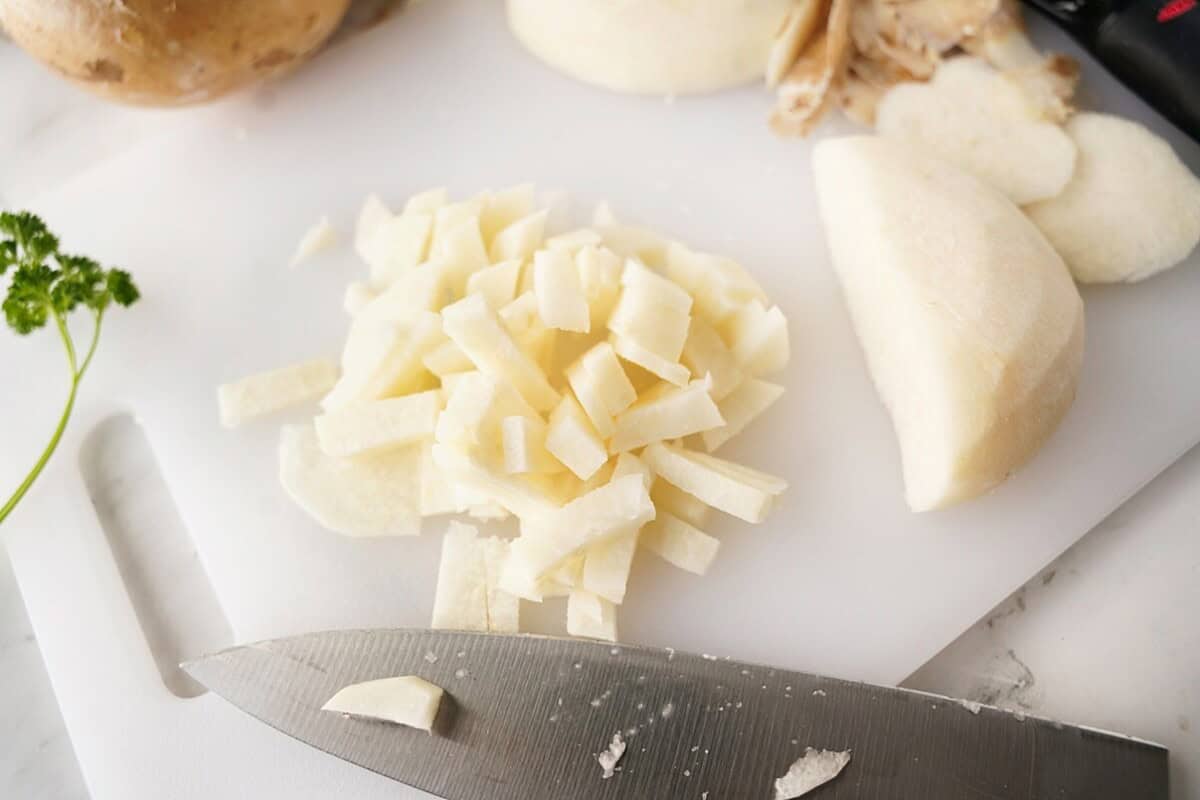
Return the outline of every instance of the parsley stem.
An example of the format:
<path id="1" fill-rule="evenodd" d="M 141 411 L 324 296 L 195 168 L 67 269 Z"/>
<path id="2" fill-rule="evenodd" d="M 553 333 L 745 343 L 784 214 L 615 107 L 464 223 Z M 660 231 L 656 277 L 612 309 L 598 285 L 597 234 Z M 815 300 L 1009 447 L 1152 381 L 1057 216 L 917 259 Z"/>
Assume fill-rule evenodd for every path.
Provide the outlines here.
<path id="1" fill-rule="evenodd" d="M 1 525 L 33 485 L 54 453 L 64 433 L 75 403 L 82 372 L 77 369 L 74 344 L 62 316 L 56 310 L 53 314 L 56 325 L 64 343 L 71 377 L 70 388 L 66 404 L 54 433 L 47 446 L 33 468 L 9 500 L 0 509 L 0 523 Z M 96 338 L 94 338 L 83 368 L 85 371 L 95 348 Z M 98 337 L 100 319 L 97 315 L 96 332 Z"/>

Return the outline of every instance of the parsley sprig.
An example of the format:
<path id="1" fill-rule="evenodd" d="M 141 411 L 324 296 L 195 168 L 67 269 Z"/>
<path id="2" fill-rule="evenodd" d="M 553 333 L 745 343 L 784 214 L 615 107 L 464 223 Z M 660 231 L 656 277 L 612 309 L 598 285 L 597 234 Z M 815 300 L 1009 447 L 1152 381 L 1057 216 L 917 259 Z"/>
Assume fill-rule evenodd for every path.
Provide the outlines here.
<path id="1" fill-rule="evenodd" d="M 2 212 L 0 218 L 0 280 L 12 270 L 7 294 L 0 308 L 8 324 L 17 334 L 26 335 L 53 323 L 64 345 L 70 376 L 69 394 L 57 426 L 41 456 L 10 498 L 0 508 L 0 525 L 9 516 L 37 479 L 57 448 L 73 411 L 80 384 L 92 362 L 106 312 L 114 305 L 128 307 L 139 299 L 140 294 L 129 273 L 119 269 L 105 269 L 91 258 L 60 253 L 58 240 L 39 217 L 28 212 Z M 91 339 L 81 361 L 67 319 L 76 309 L 86 309 L 92 317 Z"/>

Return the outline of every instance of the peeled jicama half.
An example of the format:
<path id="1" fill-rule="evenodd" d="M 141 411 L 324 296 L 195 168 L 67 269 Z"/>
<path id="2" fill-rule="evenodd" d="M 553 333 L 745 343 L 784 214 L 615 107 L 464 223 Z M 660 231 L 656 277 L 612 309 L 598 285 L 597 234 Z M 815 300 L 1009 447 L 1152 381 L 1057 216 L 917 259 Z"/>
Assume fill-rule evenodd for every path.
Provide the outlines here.
<path id="1" fill-rule="evenodd" d="M 814 164 L 821 213 L 833 259 L 876 387 L 891 416 L 899 440 L 908 505 L 915 511 L 937 509 L 979 495 L 1002 481 L 1033 456 L 1059 424 L 1073 400 L 1081 366 L 1084 331 L 1082 300 L 1061 258 L 1015 205 L 997 190 L 952 165 L 889 140 L 870 136 L 826 140 L 815 147 Z"/>
<path id="2" fill-rule="evenodd" d="M 1061 254 L 1077 280 L 1084 283 L 1135 282 L 1176 265 L 1188 256 L 1200 241 L 1200 181 L 1177 156 L 1168 143 L 1139 123 L 1104 114 L 1080 113 L 1067 122 L 1066 129 L 1078 148 L 1079 158 L 1074 177 L 1059 196 L 1027 207 L 1028 215 Z"/>
<path id="3" fill-rule="evenodd" d="M 576 79 L 618 91 L 636 93 L 683 94 L 713 91 L 758 79 L 763 77 L 774 39 L 794 5 L 818 0 L 507 0 L 509 28 L 528 50 L 552 67 Z"/>
<path id="4" fill-rule="evenodd" d="M 1059 125 L 1044 120 L 1042 112 L 1020 85 L 979 58 L 959 57 L 943 62 L 928 83 L 903 83 L 894 87 L 882 98 L 876 113 L 876 129 L 881 135 L 927 149 L 998 188 L 1018 205 L 1057 196 L 1067 184 L 1075 170 L 1076 146 Z"/>

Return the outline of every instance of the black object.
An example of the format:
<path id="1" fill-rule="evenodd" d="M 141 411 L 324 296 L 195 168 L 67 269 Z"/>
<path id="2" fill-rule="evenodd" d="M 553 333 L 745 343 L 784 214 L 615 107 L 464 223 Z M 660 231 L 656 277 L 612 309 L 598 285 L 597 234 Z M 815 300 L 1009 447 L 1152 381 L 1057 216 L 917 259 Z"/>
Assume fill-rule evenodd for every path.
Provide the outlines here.
<path id="1" fill-rule="evenodd" d="M 1026 0 L 1064 28 L 1125 84 L 1194 139 L 1200 142 L 1200 0 Z"/>

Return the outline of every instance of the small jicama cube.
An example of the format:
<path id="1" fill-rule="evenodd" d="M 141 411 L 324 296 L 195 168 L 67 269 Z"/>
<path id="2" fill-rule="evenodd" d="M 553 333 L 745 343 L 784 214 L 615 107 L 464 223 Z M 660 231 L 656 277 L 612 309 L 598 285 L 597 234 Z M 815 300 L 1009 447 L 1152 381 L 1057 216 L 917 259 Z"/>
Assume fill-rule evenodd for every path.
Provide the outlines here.
<path id="1" fill-rule="evenodd" d="M 467 281 L 466 294 L 482 294 L 492 309 L 498 311 L 514 300 L 523 262 L 517 259 L 511 259 L 481 269 L 471 274 Z"/>
<path id="2" fill-rule="evenodd" d="M 536 199 L 534 184 L 526 183 L 488 194 L 483 201 L 483 208 L 480 219 L 480 226 L 485 240 L 490 243 L 502 231 L 515 222 L 533 213 Z"/>
<path id="3" fill-rule="evenodd" d="M 527 474 L 531 473 L 550 474 L 563 471 L 563 465 L 550 455 L 545 446 L 547 426 L 539 417 L 521 416 L 508 416 L 501 420 L 501 435 L 504 469 L 507 474 Z"/>
<path id="4" fill-rule="evenodd" d="M 545 326 L 562 330 L 586 333 L 590 330 L 589 307 L 582 287 L 578 270 L 570 253 L 560 249 L 539 250 L 534 256 L 534 293 L 537 300 L 539 316 Z"/>
<path id="5" fill-rule="evenodd" d="M 342 688 L 322 706 L 322 710 L 352 716 L 386 721 L 426 731 L 432 731 L 443 695 L 441 688 L 417 676 L 409 675 L 372 680 L 358 683 Z"/>
<path id="6" fill-rule="evenodd" d="M 622 277 L 622 292 L 608 320 L 608 329 L 621 337 L 632 341 L 666 361 L 678 361 L 688 334 L 692 298 L 678 286 L 656 274 L 634 260 L 626 262 Z"/>
<path id="7" fill-rule="evenodd" d="M 710 392 L 714 400 L 720 401 L 734 390 L 743 381 L 744 377 L 737 360 L 715 329 L 706 321 L 699 317 L 692 317 L 681 359 L 682 363 L 696 376 L 707 376 L 711 379 L 712 385 Z"/>
<path id="8" fill-rule="evenodd" d="M 575 590 L 568 595 L 567 616 L 567 630 L 570 635 L 613 642 L 617 641 L 616 608 L 612 602 L 584 590 Z"/>
<path id="9" fill-rule="evenodd" d="M 681 364 L 665 359 L 643 347 L 633 340 L 614 334 L 609 340 L 616 354 L 627 361 L 662 379 L 678 386 L 686 386 L 691 376 L 689 370 Z"/>
<path id="10" fill-rule="evenodd" d="M 580 228 L 551 237 L 544 242 L 545 247 L 555 249 L 564 249 L 573 253 L 584 247 L 602 244 L 602 238 L 595 230 L 588 228 Z"/>
<path id="11" fill-rule="evenodd" d="M 621 292 L 620 280 L 623 268 L 621 258 L 604 247 L 586 246 L 577 251 L 575 258 L 585 296 L 589 307 L 590 327 L 595 330 L 600 330 L 605 327 Z"/>
<path id="12" fill-rule="evenodd" d="M 482 212 L 483 200 L 480 196 L 472 199 L 446 204 L 437 209 L 433 216 L 432 240 L 429 249 L 429 253 L 436 253 L 441 249 L 443 240 L 462 224 L 473 218 L 478 219 Z"/>
<path id="13" fill-rule="evenodd" d="M 713 452 L 732 437 L 737 435 L 754 419 L 763 413 L 781 397 L 784 391 L 783 387 L 755 378 L 749 378 L 744 381 L 733 391 L 717 404 L 726 425 L 702 432 L 702 438 L 706 450 Z"/>
<path id="14" fill-rule="evenodd" d="M 338 380 L 338 367 L 329 359 L 318 359 L 245 378 L 218 388 L 218 401 L 221 423 L 225 428 L 234 428 L 248 421 L 316 399 L 332 389 Z"/>
<path id="15" fill-rule="evenodd" d="M 404 207 L 404 213 L 424 213 L 433 214 L 448 203 L 448 193 L 445 187 L 435 187 L 410 196 Z"/>
<path id="16" fill-rule="evenodd" d="M 387 345 L 372 351 L 370 360 L 355 360 L 354 370 L 348 369 L 331 392 L 322 402 L 322 407 L 329 411 L 354 403 L 411 393 L 427 388 L 432 377 L 425 369 L 421 358 L 441 341 L 440 324 L 437 314 L 422 311 L 410 324 L 397 330 Z M 370 326 L 370 321 L 356 319 L 355 323 Z"/>
<path id="17" fill-rule="evenodd" d="M 659 511 L 655 520 L 646 525 L 641 536 L 642 545 L 675 566 L 698 575 L 704 575 L 715 558 L 720 544 L 718 540 L 683 520 L 665 511 Z"/>
<path id="18" fill-rule="evenodd" d="M 663 443 L 655 443 L 647 447 L 642 457 L 658 477 L 695 496 L 705 503 L 731 515 L 752 523 L 762 522 L 773 507 L 776 499 L 786 488 L 786 481 L 735 463 Z"/>
<path id="19" fill-rule="evenodd" d="M 540 578 L 563 561 L 611 537 L 639 527 L 654 518 L 655 511 L 642 475 L 633 474 L 617 478 L 554 511 L 525 519 L 521 537 L 513 543 L 508 566 L 532 579 Z"/>
<path id="20" fill-rule="evenodd" d="M 595 375 L 587 369 L 580 359 L 565 369 L 565 375 L 572 392 L 589 419 L 599 437 L 605 439 L 612 435 L 615 430 L 612 417 L 604 400 L 603 392 Z"/>
<path id="21" fill-rule="evenodd" d="M 778 306 L 767 309 L 761 302 L 754 300 L 741 307 L 724 322 L 719 329 L 743 371 L 754 377 L 780 371 L 787 365 L 790 355 L 787 321 Z"/>
<path id="22" fill-rule="evenodd" d="M 525 216 L 509 225 L 494 236 L 489 247 L 489 254 L 492 261 L 497 262 L 513 259 L 525 260 L 531 258 L 542 244 L 549 212 L 544 209 Z"/>
<path id="23" fill-rule="evenodd" d="M 425 354 L 422 358 L 423 365 L 433 374 L 441 378 L 447 375 L 475 370 L 474 365 L 471 361 L 453 341 L 447 340 Z"/>
<path id="24" fill-rule="evenodd" d="M 603 442 L 575 399 L 567 394 L 551 414 L 546 437 L 546 449 L 577 476 L 585 480 L 594 474 L 608 459 L 608 453 Z"/>
<path id="25" fill-rule="evenodd" d="M 400 214 L 380 223 L 366 243 L 367 253 L 365 258 L 370 268 L 370 276 L 373 284 L 380 287 L 387 287 L 402 274 L 422 263 L 427 256 L 433 220 L 429 214 Z"/>
<path id="26" fill-rule="evenodd" d="M 444 305 L 449 295 L 449 273 L 442 265 L 431 262 L 403 271 L 391 282 L 389 286 L 366 305 L 356 317 L 356 322 L 387 323 L 406 325 L 425 312 L 437 311 Z"/>
<path id="27" fill-rule="evenodd" d="M 589 349 L 579 360 L 579 365 L 592 376 L 596 393 L 608 414 L 613 415 L 621 413 L 637 400 L 637 392 L 621 364 L 611 344 L 607 342 L 601 342 Z"/>
<path id="28" fill-rule="evenodd" d="M 354 316 L 360 313 L 378 294 L 368 283 L 361 281 L 353 281 L 347 285 L 343 298 L 343 307 L 347 314 Z"/>
<path id="29" fill-rule="evenodd" d="M 487 586 L 487 570 L 484 550 L 475 527 L 451 521 L 443 539 L 431 625 L 435 629 L 488 631 Z"/>
<path id="30" fill-rule="evenodd" d="M 446 333 L 467 355 L 480 371 L 497 379 L 509 382 L 536 410 L 543 411 L 554 407 L 559 401 L 559 395 L 551 386 L 540 366 L 529 356 L 521 350 L 481 295 L 472 295 L 445 308 L 442 312 L 442 326 Z"/>
<path id="31" fill-rule="evenodd" d="M 559 505 L 553 497 L 536 485 L 518 476 L 509 476 L 492 469 L 476 457 L 452 445 L 436 444 L 431 449 L 433 462 L 450 482 L 463 486 L 488 500 L 496 503 L 522 519 L 539 517 L 559 509 Z"/>
<path id="32" fill-rule="evenodd" d="M 345 457 L 355 456 L 366 452 L 410 444 L 433 435 L 435 423 L 442 406 L 442 395 L 437 389 L 416 394 L 361 403 L 333 411 L 315 418 L 314 423 L 321 447 L 329 455 Z"/>
<path id="33" fill-rule="evenodd" d="M 720 427 L 726 423 L 709 393 L 708 381 L 694 381 L 685 388 L 677 388 L 666 384 L 670 388 L 657 393 L 647 401 L 637 403 L 618 416 L 615 423 L 616 430 L 608 446 L 614 452 L 636 449 L 653 442 L 676 439 Z"/>
<path id="34" fill-rule="evenodd" d="M 515 334 L 533 327 L 541 327 L 541 322 L 538 316 L 537 301 L 535 294 L 531 290 L 522 293 L 498 310 L 498 315 L 507 330 Z"/>
<path id="35" fill-rule="evenodd" d="M 283 427 L 279 451 L 281 484 L 293 500 L 324 527 L 346 536 L 361 537 L 417 535 L 420 530 L 420 519 L 417 513 L 420 447 L 411 447 L 346 459 L 330 456 L 321 450 L 313 425 Z"/>
<path id="36" fill-rule="evenodd" d="M 474 217 L 470 217 L 446 231 L 438 241 L 435 249 L 432 253 L 432 259 L 446 270 L 448 285 L 456 298 L 465 294 L 469 278 L 476 272 L 490 265 L 483 238 L 479 230 L 479 220 Z"/>
<path id="37" fill-rule="evenodd" d="M 698 528 L 703 528 L 711 518 L 712 508 L 699 499 L 664 480 L 656 479 L 651 488 L 651 497 L 657 511 L 669 513 Z"/>

